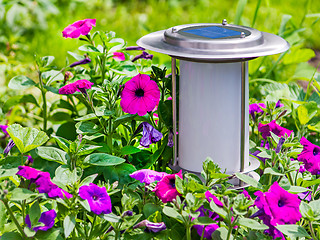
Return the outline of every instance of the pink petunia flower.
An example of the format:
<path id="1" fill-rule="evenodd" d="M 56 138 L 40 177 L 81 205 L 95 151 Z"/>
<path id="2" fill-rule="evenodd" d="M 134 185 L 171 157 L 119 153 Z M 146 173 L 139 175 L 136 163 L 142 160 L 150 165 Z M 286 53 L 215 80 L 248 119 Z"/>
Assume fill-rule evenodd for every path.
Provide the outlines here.
<path id="1" fill-rule="evenodd" d="M 170 175 L 164 172 L 158 172 L 153 170 L 147 169 L 142 169 L 137 171 L 136 171 L 129 175 L 133 178 L 140 181 L 141 183 L 150 184 L 153 182 L 162 180 L 164 176 Z"/>
<path id="2" fill-rule="evenodd" d="M 66 85 L 59 89 L 59 94 L 72 94 L 76 92 L 82 92 L 86 94 L 86 89 L 91 89 L 91 88 L 94 83 L 91 82 L 85 79 L 81 79 Z"/>
<path id="3" fill-rule="evenodd" d="M 91 89 L 91 88 L 94 83 L 91 82 L 85 79 L 81 79 L 79 80 L 78 80 L 75 82 L 74 83 L 76 86 L 78 90 L 76 91 L 81 91 L 81 92 L 86 89 Z"/>
<path id="4" fill-rule="evenodd" d="M 71 84 L 68 84 L 64 86 L 59 89 L 59 94 L 72 94 L 76 92 L 77 90 L 77 86 L 73 83 L 69 83 Z"/>
<path id="5" fill-rule="evenodd" d="M 91 30 L 93 26 L 96 26 L 96 19 L 83 19 L 85 20 L 80 20 L 73 23 L 65 28 L 62 33 L 64 38 L 77 38 L 81 35 L 87 35 Z"/>
<path id="6" fill-rule="evenodd" d="M 256 118 L 256 113 L 260 113 L 262 114 L 265 112 L 260 108 L 266 108 L 266 105 L 263 103 L 252 103 L 254 104 L 250 104 L 249 107 L 249 113 L 251 116 L 254 122 Z"/>
<path id="7" fill-rule="evenodd" d="M 170 202 L 175 199 L 176 199 L 176 196 L 181 196 L 181 195 L 177 190 L 175 186 L 175 177 L 176 175 L 180 177 L 182 180 L 182 171 L 178 172 L 180 173 L 174 174 L 170 174 L 162 178 L 163 179 L 159 181 L 153 191 L 154 191 L 156 196 L 160 199 L 161 199 L 163 203 Z"/>
<path id="8" fill-rule="evenodd" d="M 271 133 L 269 132 L 272 132 L 278 136 L 281 137 L 285 137 L 285 135 L 290 136 L 293 131 L 280 126 L 281 125 L 276 124 L 276 121 L 274 120 L 267 124 L 263 124 L 259 123 L 258 127 L 258 131 L 262 133 L 262 137 L 265 139 L 270 136 L 271 136 Z"/>
<path id="9" fill-rule="evenodd" d="M 319 174 L 320 172 L 320 147 L 310 142 L 304 137 L 302 137 L 300 141 L 300 142 L 303 146 L 303 148 L 302 152 L 298 155 L 297 160 L 304 163 L 304 168 L 312 174 Z M 303 169 L 302 167 L 301 172 Z"/>
<path id="10" fill-rule="evenodd" d="M 264 193 L 260 191 L 254 193 L 257 197 L 255 204 L 259 210 L 259 211 L 251 217 L 258 217 L 270 228 L 265 231 L 275 239 L 277 237 L 283 237 L 280 231 L 279 231 L 274 227 L 278 225 L 289 224 L 294 224 L 300 220 L 302 216 L 299 210 L 301 200 L 299 199 L 298 195 L 289 193 L 285 190 L 279 186 L 278 182 L 274 182 L 267 192 Z"/>
<path id="11" fill-rule="evenodd" d="M 160 98 L 160 91 L 156 82 L 150 79 L 149 75 L 143 74 L 139 74 L 130 80 L 126 82 L 124 88 L 121 93 L 121 100 L 120 104 L 124 112 L 131 114 L 137 114 L 140 116 L 144 116 L 147 112 L 151 112 L 159 102 Z"/>
<path id="12" fill-rule="evenodd" d="M 118 61 L 125 61 L 125 57 L 124 53 L 120 52 L 114 52 L 113 55 L 113 59 L 117 60 Z"/>

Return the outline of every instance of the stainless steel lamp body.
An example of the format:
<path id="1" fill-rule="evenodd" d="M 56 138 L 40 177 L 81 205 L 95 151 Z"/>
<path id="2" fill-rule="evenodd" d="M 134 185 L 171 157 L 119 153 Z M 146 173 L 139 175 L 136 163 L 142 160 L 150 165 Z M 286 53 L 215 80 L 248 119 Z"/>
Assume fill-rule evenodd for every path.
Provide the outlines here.
<path id="1" fill-rule="evenodd" d="M 179 143 L 178 152 L 179 160 L 178 164 L 182 168 L 190 171 L 201 172 L 202 168 L 202 163 L 207 157 L 211 157 L 221 168 L 222 170 L 227 169 L 227 173 L 231 174 L 240 170 L 241 166 L 241 156 L 244 155 L 243 164 L 245 169 L 249 163 L 249 147 L 248 90 L 248 75 L 244 72 L 244 77 L 246 91 L 241 92 L 242 72 L 247 70 L 247 62 L 221 63 L 204 63 L 180 60 L 180 66 L 179 99 L 179 122 L 178 131 Z M 241 111 L 242 97 L 244 97 L 245 111 L 245 121 L 241 122 Z M 245 125 L 244 134 L 244 141 L 241 140 L 241 124 Z"/>
<path id="2" fill-rule="evenodd" d="M 280 53 L 288 50 L 289 45 L 285 40 L 278 36 L 247 27 L 227 24 L 225 19 L 222 24 L 210 24 L 212 23 L 182 25 L 149 34 L 139 39 L 136 44 L 144 48 L 161 53 L 167 54 L 172 57 L 173 101 L 173 123 L 175 136 L 174 157 L 174 165 L 178 164 L 180 168 L 199 173 L 202 169 L 202 163 L 207 157 L 211 157 L 227 173 L 231 174 L 237 172 L 250 172 L 259 166 L 259 162 L 253 158 L 249 156 L 249 121 L 248 102 L 249 98 L 248 89 L 248 68 L 247 61 L 262 56 Z M 177 127 L 176 76 L 176 59 L 180 59 L 179 102 L 179 122 Z"/>

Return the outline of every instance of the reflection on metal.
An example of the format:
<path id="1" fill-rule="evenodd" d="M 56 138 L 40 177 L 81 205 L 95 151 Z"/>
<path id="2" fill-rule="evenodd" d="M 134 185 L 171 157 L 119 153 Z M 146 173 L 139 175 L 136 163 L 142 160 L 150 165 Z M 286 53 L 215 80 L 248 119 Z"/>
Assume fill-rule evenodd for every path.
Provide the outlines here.
<path id="1" fill-rule="evenodd" d="M 176 94 L 176 60 L 173 56 L 172 58 L 172 62 L 171 66 L 172 72 L 172 96 L 173 122 L 173 133 L 174 139 L 173 154 L 174 152 L 173 159 L 173 166 L 176 166 L 177 164 L 177 124 L 176 115 L 177 117 L 176 110 L 176 101 L 177 103 Z"/>

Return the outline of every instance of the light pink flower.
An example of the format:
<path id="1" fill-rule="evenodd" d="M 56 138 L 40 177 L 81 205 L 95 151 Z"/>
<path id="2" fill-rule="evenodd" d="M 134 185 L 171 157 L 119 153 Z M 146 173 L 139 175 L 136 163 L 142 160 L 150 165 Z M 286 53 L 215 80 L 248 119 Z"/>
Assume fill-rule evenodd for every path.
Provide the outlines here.
<path id="1" fill-rule="evenodd" d="M 144 116 L 147 112 L 151 112 L 159 102 L 160 98 L 160 91 L 156 82 L 150 79 L 149 75 L 143 74 L 139 74 L 130 80 L 126 82 L 124 88 L 121 93 L 121 97 L 122 99 L 120 103 L 123 111 L 130 114 L 137 114 L 140 116 Z"/>
<path id="2" fill-rule="evenodd" d="M 118 61 L 125 61 L 125 57 L 124 53 L 120 52 L 114 52 L 113 55 L 113 59 L 117 60 Z"/>
<path id="3" fill-rule="evenodd" d="M 96 19 L 83 19 L 85 20 L 80 20 L 73 23 L 65 28 L 62 33 L 64 38 L 77 38 L 81 35 L 87 35 L 91 30 L 93 26 L 96 26 Z"/>

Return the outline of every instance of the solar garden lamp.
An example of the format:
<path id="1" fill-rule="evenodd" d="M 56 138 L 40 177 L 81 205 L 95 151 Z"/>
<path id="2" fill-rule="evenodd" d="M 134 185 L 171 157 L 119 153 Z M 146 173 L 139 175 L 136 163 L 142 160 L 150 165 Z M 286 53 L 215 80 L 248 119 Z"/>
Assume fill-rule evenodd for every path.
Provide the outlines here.
<path id="1" fill-rule="evenodd" d="M 174 150 L 173 166 L 199 174 L 202 170 L 202 163 L 208 156 L 230 175 L 236 172 L 248 173 L 254 175 L 253 170 L 259 167 L 259 161 L 249 155 L 249 124 L 248 61 L 261 56 L 276 54 L 286 51 L 289 47 L 288 42 L 278 36 L 248 27 L 228 24 L 224 19 L 221 25 L 212 23 L 179 25 L 168 29 L 151 33 L 139 39 L 136 43 L 143 48 L 172 56 L 172 78 Z M 176 72 L 176 59 L 179 59 L 180 74 L 179 87 L 179 101 L 178 126 L 177 123 Z"/>

